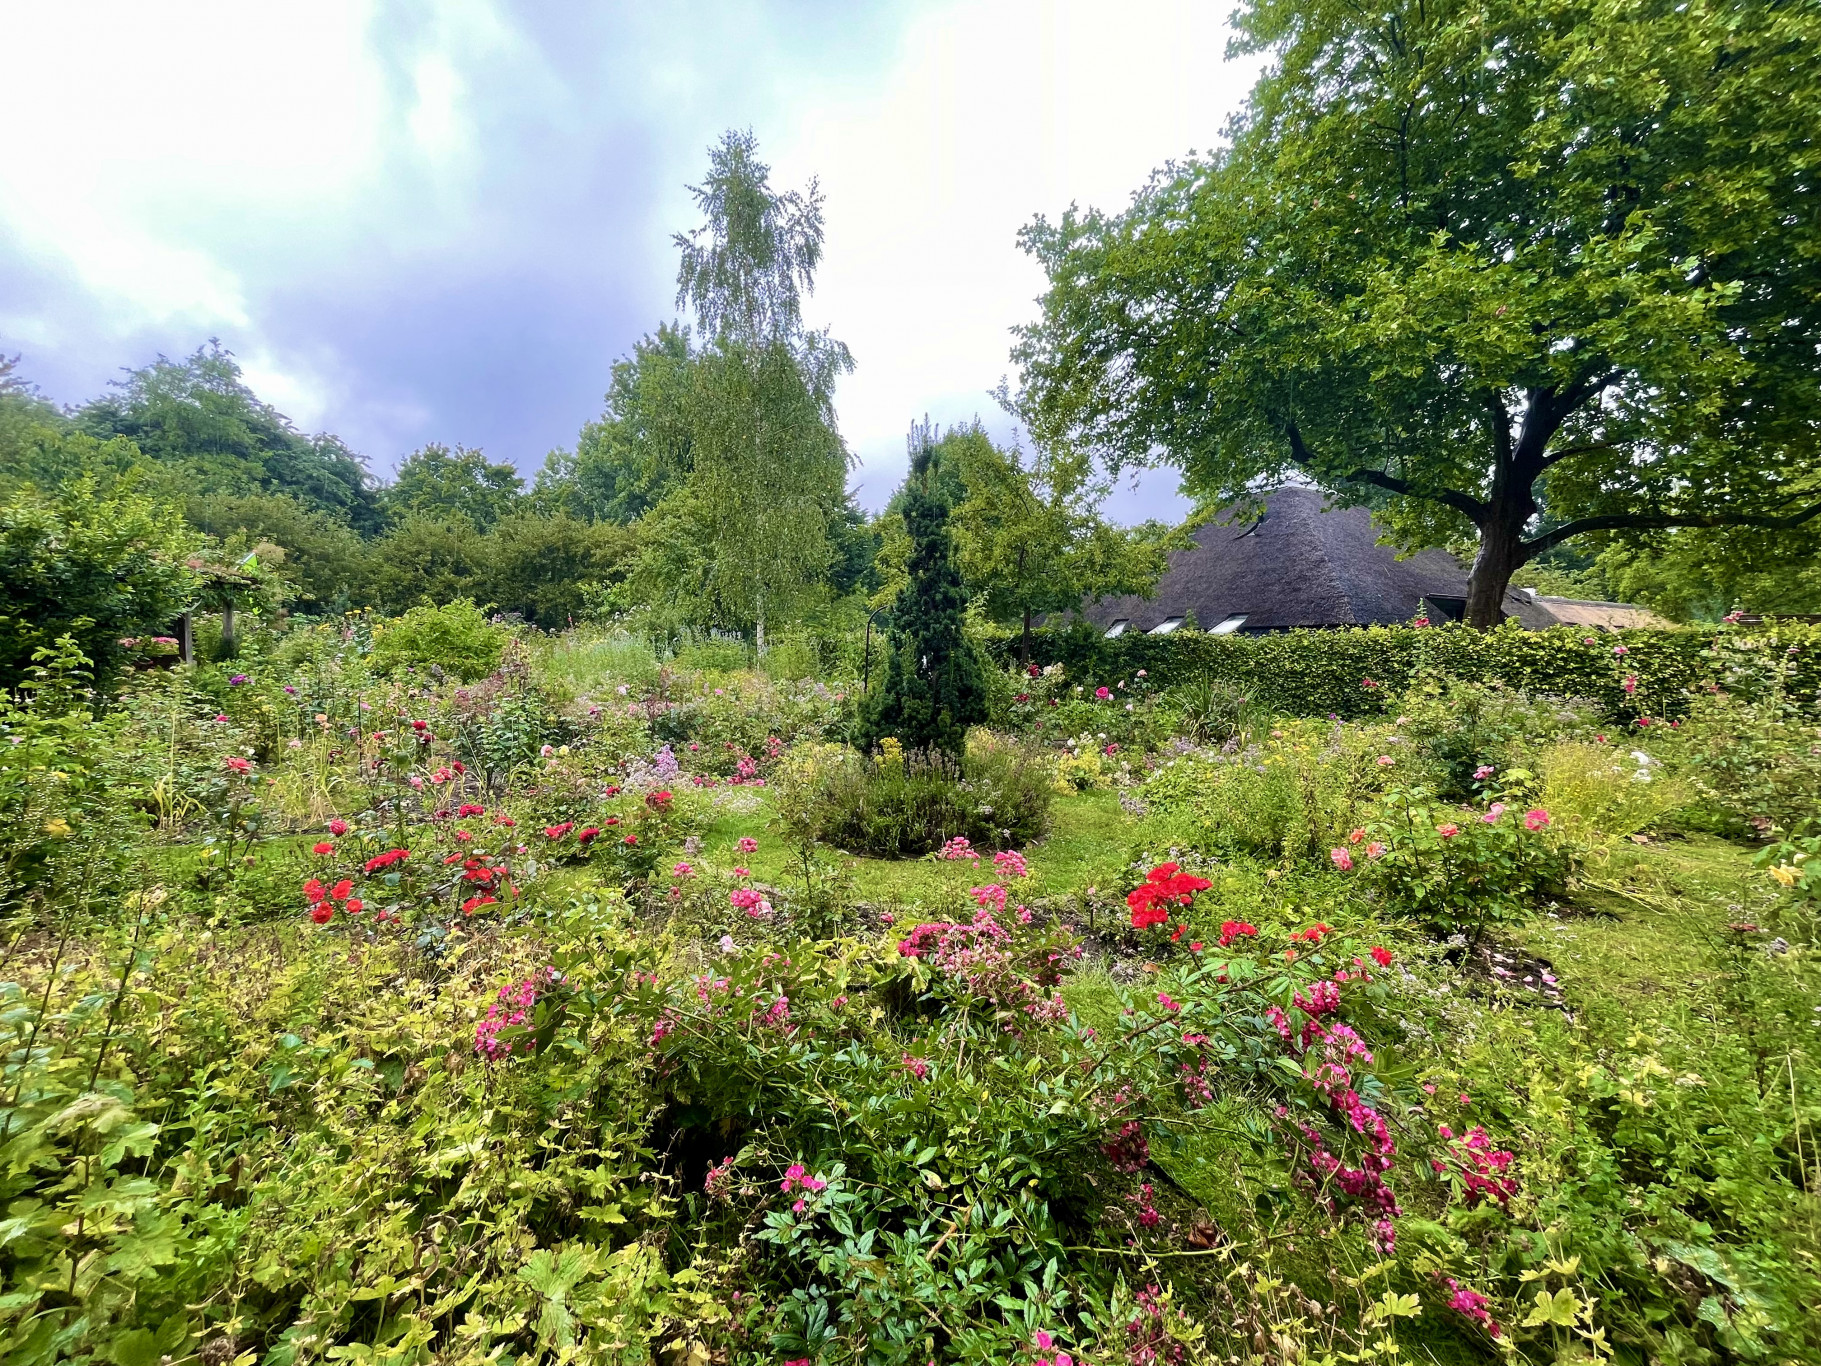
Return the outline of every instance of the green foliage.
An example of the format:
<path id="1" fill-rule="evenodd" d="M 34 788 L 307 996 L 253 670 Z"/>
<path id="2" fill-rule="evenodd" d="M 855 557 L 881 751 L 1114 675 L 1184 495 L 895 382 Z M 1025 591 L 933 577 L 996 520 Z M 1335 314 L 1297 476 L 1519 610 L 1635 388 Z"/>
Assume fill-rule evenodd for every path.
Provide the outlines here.
<path id="1" fill-rule="evenodd" d="M 1566 740 L 1543 746 L 1539 759 L 1540 801 L 1566 833 L 1586 849 L 1610 854 L 1606 844 L 1664 826 L 1694 799 L 1694 787 L 1681 775 L 1672 773 L 1663 761 L 1642 748 L 1630 750 L 1606 743 Z"/>
<path id="2" fill-rule="evenodd" d="M 464 518 L 451 522 L 413 515 L 373 542 L 366 595 L 373 605 L 395 615 L 420 606 L 435 606 L 466 597 L 484 597 L 487 545 L 481 533 Z"/>
<path id="3" fill-rule="evenodd" d="M 1541 807 L 1522 811 L 1527 771 L 1515 769 L 1503 774 L 1500 785 L 1486 784 L 1486 806 L 1464 806 L 1441 800 L 1424 786 L 1390 788 L 1379 796 L 1375 817 L 1367 822 L 1359 839 L 1337 846 L 1335 862 L 1356 861 L 1361 880 L 1378 889 L 1392 911 L 1424 919 L 1441 934 L 1471 933 L 1476 944 L 1486 925 L 1520 920 L 1535 912 L 1547 898 L 1564 896 L 1576 862 L 1571 851 L 1550 829 L 1551 815 Z"/>
<path id="4" fill-rule="evenodd" d="M 454 600 L 442 607 L 415 607 L 396 620 L 379 624 L 373 632 L 373 667 L 383 672 L 397 672 L 409 667 L 443 670 L 466 682 L 486 677 L 498 667 L 509 636 L 466 598 Z"/>
<path id="5" fill-rule="evenodd" d="M 640 353 L 626 377 L 627 428 L 601 431 L 627 454 L 602 452 L 604 459 L 644 471 L 630 480 L 650 489 L 686 467 L 679 486 L 653 510 L 635 579 L 640 601 L 658 606 L 671 623 L 751 629 L 762 646 L 766 624 L 799 609 L 824 581 L 836 557 L 830 528 L 845 521 L 847 452 L 834 424 L 833 386 L 853 364 L 845 345 L 801 326 L 801 298 L 811 290 L 823 243 L 821 199 L 813 184 L 806 193 L 775 191 L 751 133 L 729 132 L 711 152 L 708 178 L 691 191 L 707 221 L 692 233 L 679 234 L 678 306 L 694 310 L 702 346 L 691 358 L 687 333 L 660 334 L 656 348 Z"/>
<path id="6" fill-rule="evenodd" d="M 911 478 L 903 503 L 903 518 L 910 542 L 906 582 L 893 609 L 885 669 L 877 690 L 863 699 L 856 739 L 863 749 L 873 750 L 889 735 L 912 753 L 961 755 L 968 726 L 986 719 L 986 690 L 979 661 L 962 627 L 966 600 L 952 552 L 947 508 L 930 486 L 932 447 L 914 431 Z"/>
<path id="7" fill-rule="evenodd" d="M 1110 481 L 1098 476 L 1090 460 L 1076 453 L 1040 449 L 1027 461 L 1017 452 L 997 449 L 978 424 L 950 431 L 937 445 L 937 461 L 942 479 L 954 478 L 964 491 L 951 508 L 958 562 L 972 602 L 992 621 L 1022 626 L 1027 640 L 1034 616 L 1074 611 L 1085 599 L 1124 594 L 1151 594 L 1165 565 L 1165 550 L 1185 547 L 1187 539 L 1153 522 L 1132 530 L 1112 526 L 1100 518 L 1099 507 L 1111 489 Z"/>
<path id="8" fill-rule="evenodd" d="M 1483 770 L 1491 768 L 1504 784 L 1511 770 L 1525 766 L 1540 745 L 1567 735 L 1592 733 L 1590 719 L 1580 708 L 1559 699 L 1536 698 L 1495 683 L 1480 684 L 1433 676 L 1420 679 L 1396 701 L 1399 752 L 1409 756 L 1405 781 L 1425 781 L 1443 801 L 1462 802 L 1484 790 Z"/>
<path id="9" fill-rule="evenodd" d="M 585 613 L 589 593 L 624 576 L 631 548 L 629 535 L 612 525 L 591 525 L 565 513 L 548 516 L 521 513 L 504 517 L 485 539 L 486 566 L 482 579 L 486 593 L 499 611 L 517 614 L 543 628 L 554 630 L 571 625 Z"/>
<path id="10" fill-rule="evenodd" d="M 0 506 L 0 690 L 18 686 L 36 651 L 67 634 L 103 677 L 115 672 L 128 656 L 122 640 L 166 634 L 197 593 L 201 582 L 192 562 L 201 544 L 173 506 L 131 493 L 102 495 L 89 480 L 80 480 L 52 497 L 21 491 Z"/>
<path id="11" fill-rule="evenodd" d="M 485 531 L 513 510 L 522 493 L 522 480 L 510 464 L 488 462 L 480 450 L 457 446 L 454 450 L 434 442 L 414 452 L 402 462 L 386 495 L 387 510 L 396 518 L 424 517 L 445 522 L 462 519 Z"/>
<path id="12" fill-rule="evenodd" d="M 1393 4 L 1385 9 L 1256 0 L 1236 15 L 1240 50 L 1270 55 L 1226 150 L 1165 167 L 1120 217 L 1075 212 L 1027 227 L 1023 242 L 1050 275 L 1042 320 L 1027 330 L 1017 355 L 1027 386 L 1020 405 L 1039 440 L 1073 440 L 1135 465 L 1167 452 L 1203 503 L 1222 506 L 1291 475 L 1315 479 L 1344 502 L 1373 505 L 1407 546 L 1440 545 L 1479 533 L 1469 610 L 1476 625 L 1493 625 L 1510 572 L 1571 535 L 1813 515 L 1817 354 L 1803 325 L 1821 261 L 1807 169 L 1821 30 L 1813 7 L 1634 0 Z"/>
<path id="13" fill-rule="evenodd" d="M 1814 613 L 1821 611 L 1820 530 L 1810 523 L 1795 531 L 1771 531 L 1747 527 L 1678 530 L 1654 537 L 1640 545 L 1616 544 L 1603 551 L 1596 562 L 1604 583 L 1599 596 L 1641 603 L 1675 619 L 1717 621 L 1736 609 L 1757 613 Z"/>
<path id="14" fill-rule="evenodd" d="M 327 513 L 312 509 L 291 495 L 218 493 L 192 497 L 185 503 L 185 518 L 194 528 L 243 550 L 259 548 L 260 562 L 283 581 L 296 604 L 306 612 L 340 611 L 365 594 L 371 568 L 365 542 L 350 526 Z"/>
<path id="15" fill-rule="evenodd" d="M 828 746 L 781 768 L 778 809 L 787 834 L 795 845 L 827 844 L 846 851 L 887 858 L 913 857 L 938 851 L 948 840 L 960 838 L 985 851 L 1018 848 L 1045 834 L 1056 780 L 1050 760 L 1018 746 L 981 744 L 970 747 L 963 766 L 939 753 L 907 752 L 888 740 L 872 759 L 844 747 Z"/>
<path id="16" fill-rule="evenodd" d="M 687 327 L 666 324 L 636 344 L 632 355 L 614 362 L 602 417 L 582 426 L 573 456 L 555 453 L 538 479 L 538 493 L 577 515 L 596 521 L 631 523 L 649 511 L 693 468 L 691 398 L 694 390 L 693 357 Z"/>
<path id="17" fill-rule="evenodd" d="M 1632 633 L 1584 647 L 1444 631 L 1391 633 L 1432 652 L 1351 720 L 1284 719 L 1224 681 L 1108 675 L 1105 695 L 1060 667 L 993 677 L 994 714 L 1021 738 L 974 730 L 964 770 L 935 776 L 891 742 L 870 758 L 831 744 L 851 714 L 847 684 L 755 674 L 744 642 L 725 660 L 593 631 L 511 645 L 487 677 L 464 684 L 393 624 L 356 615 L 252 636 L 234 667 L 136 673 L 106 699 L 70 637 L 48 644 L 0 721 L 0 1349 L 7 1363 L 613 1363 L 933 1362 L 1405 1360 L 1807 1361 L 1817 1356 L 1815 971 L 1809 831 L 1749 853 L 1674 824 L 1692 774 L 1717 790 L 1728 732 L 1761 763 L 1803 739 L 1806 633 Z M 963 821 L 1053 805 L 1051 829 L 1018 857 L 992 858 L 1003 824 L 958 858 L 864 859 L 819 846 L 837 820 L 894 849 L 941 800 Z M 1496 668 L 1597 672 L 1610 669 L 1611 706 L 1661 713 L 1667 681 L 1698 666 L 1718 684 L 1679 727 L 1598 725 L 1486 678 Z M 1203 880 L 1159 925 L 1134 926 L 1129 891 Z M 1067 750 L 1118 792 L 1049 796 Z M 1376 637 L 1341 633 L 1268 644 L 1321 679 L 1316 650 Z M 1488 751 L 1461 805 L 1431 795 L 1474 752 Z M 1789 803 L 1794 785 L 1751 781 L 1732 800 Z M 1480 669 L 1468 681 L 1433 672 L 1454 657 Z"/>
<path id="18" fill-rule="evenodd" d="M 1040 632 L 1036 659 L 1063 663 L 1070 678 L 1088 683 L 1135 678 L 1141 668 L 1159 688 L 1201 678 L 1232 684 L 1262 708 L 1297 715 L 1337 715 L 1347 719 L 1382 715 L 1393 700 L 1424 678 L 1441 677 L 1593 705 L 1614 724 L 1660 723 L 1684 714 L 1693 691 L 1712 681 L 1745 697 L 1776 691 L 1805 709 L 1821 692 L 1821 630 L 1792 621 L 1761 627 L 1645 629 L 1593 633 L 1572 626 L 1525 632 L 1512 623 L 1493 633 L 1458 628 L 1398 626 L 1217 636 L 1183 630 L 1161 637 L 1128 634 L 1108 642 L 1093 628 Z"/>
<path id="19" fill-rule="evenodd" d="M 1382 750 L 1379 737 L 1352 727 L 1287 722 L 1227 752 L 1204 752 L 1167 760 L 1144 786 L 1142 797 L 1169 843 L 1210 853 L 1237 853 L 1290 863 L 1323 862 L 1355 823 L 1362 805 L 1382 784 L 1376 757 Z"/>
<path id="20" fill-rule="evenodd" d="M 1821 806 L 1821 727 L 1787 696 L 1775 693 L 1755 701 L 1729 692 L 1700 696 L 1676 736 L 1678 765 L 1693 784 L 1702 804 L 1725 831 L 1763 836 L 1795 830 Z"/>
<path id="21" fill-rule="evenodd" d="M 163 469 L 163 488 L 173 498 L 213 493 L 285 493 L 366 533 L 377 530 L 381 520 L 379 501 L 362 460 L 332 435 L 302 436 L 286 417 L 258 399 L 244 383 L 233 355 L 213 341 L 179 362 L 162 357 L 119 382 L 119 394 L 92 401 L 75 415 L 79 429 L 102 441 L 123 436 Z"/>

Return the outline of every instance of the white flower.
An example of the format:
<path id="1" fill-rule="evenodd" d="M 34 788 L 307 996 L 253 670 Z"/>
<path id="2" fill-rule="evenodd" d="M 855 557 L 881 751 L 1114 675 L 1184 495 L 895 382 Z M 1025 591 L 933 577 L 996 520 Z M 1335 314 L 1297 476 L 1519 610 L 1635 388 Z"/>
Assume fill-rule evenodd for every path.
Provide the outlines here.
<path id="1" fill-rule="evenodd" d="M 731 954 L 737 951 L 737 947 L 734 940 L 730 934 L 724 934 L 719 941 L 719 946 L 722 953 L 727 954 Z"/>

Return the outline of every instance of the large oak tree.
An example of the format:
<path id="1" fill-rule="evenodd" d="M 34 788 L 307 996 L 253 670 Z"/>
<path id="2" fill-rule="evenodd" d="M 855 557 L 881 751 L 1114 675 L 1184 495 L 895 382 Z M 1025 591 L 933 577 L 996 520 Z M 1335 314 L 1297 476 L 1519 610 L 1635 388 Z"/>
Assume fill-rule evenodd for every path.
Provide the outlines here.
<path id="1" fill-rule="evenodd" d="M 1685 526 L 1792 527 L 1821 511 L 1816 449 L 1821 410 L 1821 7 L 1812 0 L 1304 0 L 1251 0 L 1238 14 L 1239 48 L 1273 56 L 1221 153 L 1165 167 L 1122 216 L 1075 212 L 1028 227 L 1023 239 L 1050 276 L 1040 318 L 1021 338 L 1022 408 L 1039 439 L 1081 441 L 1119 464 L 1174 461 L 1204 503 L 1228 503 L 1288 477 L 1315 481 L 1342 503 L 1371 505 L 1406 547 L 1478 540 L 1467 603 L 1470 621 L 1493 624 L 1514 569 L 1573 536 Z"/>

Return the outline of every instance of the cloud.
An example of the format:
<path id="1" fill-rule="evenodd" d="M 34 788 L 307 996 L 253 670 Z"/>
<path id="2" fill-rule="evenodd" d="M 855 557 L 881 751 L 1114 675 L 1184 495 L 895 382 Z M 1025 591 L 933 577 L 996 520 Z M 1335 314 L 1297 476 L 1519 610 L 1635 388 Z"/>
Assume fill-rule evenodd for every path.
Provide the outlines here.
<path id="1" fill-rule="evenodd" d="M 1254 70 L 1222 63 L 1226 32 L 1206 7 L 1169 0 L 873 6 L 721 0 L 647 7 L 559 6 L 489 0 L 249 5 L 189 2 L 11 6 L 0 62 L 0 119 L 30 131 L 0 164 L 0 348 L 26 350 L 28 372 L 59 399 L 86 399 L 115 371 L 220 335 L 261 392 L 306 427 L 337 430 L 383 470 L 424 440 L 466 441 L 529 469 L 597 412 L 612 361 L 675 309 L 672 232 L 693 224 L 687 190 L 722 128 L 753 126 L 781 185 L 819 175 L 828 203 L 829 250 L 810 316 L 850 344 L 860 364 L 838 395 L 863 500 L 877 507 L 900 475 L 904 428 L 925 411 L 945 425 L 979 415 L 1010 436 L 987 393 L 1009 369 L 1010 327 L 1033 316 L 1042 275 L 1015 247 L 1018 227 L 1075 201 L 1117 209 L 1161 162 L 1213 143 Z M 1117 502 L 1133 514 L 1170 505 L 1168 476 Z"/>

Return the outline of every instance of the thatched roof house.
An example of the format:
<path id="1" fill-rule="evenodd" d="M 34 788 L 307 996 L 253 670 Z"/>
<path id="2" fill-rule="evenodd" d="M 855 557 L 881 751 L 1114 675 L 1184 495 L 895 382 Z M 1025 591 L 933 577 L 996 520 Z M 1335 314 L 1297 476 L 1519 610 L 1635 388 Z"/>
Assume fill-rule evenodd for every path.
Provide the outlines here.
<path id="1" fill-rule="evenodd" d="M 1190 620 L 1208 633 L 1252 633 L 1303 627 L 1335 627 L 1398 623 L 1426 614 L 1432 621 L 1458 620 L 1464 614 L 1468 574 L 1448 552 L 1432 548 L 1402 560 L 1378 540 L 1380 532 L 1365 508 L 1325 509 L 1323 493 L 1309 488 L 1285 487 L 1266 495 L 1264 515 L 1255 521 L 1225 525 L 1210 522 L 1194 531 L 1195 547 L 1174 553 L 1153 598 L 1117 597 L 1084 604 L 1082 615 L 1112 637 L 1126 632 L 1166 634 Z M 1506 598 L 1505 611 L 1533 630 L 1567 621 L 1603 629 L 1663 623 L 1642 609 L 1623 604 L 1585 603 L 1512 591 Z"/>

